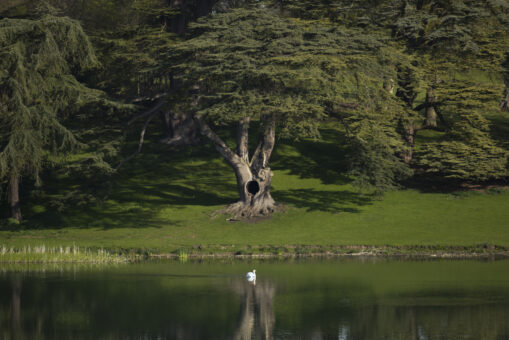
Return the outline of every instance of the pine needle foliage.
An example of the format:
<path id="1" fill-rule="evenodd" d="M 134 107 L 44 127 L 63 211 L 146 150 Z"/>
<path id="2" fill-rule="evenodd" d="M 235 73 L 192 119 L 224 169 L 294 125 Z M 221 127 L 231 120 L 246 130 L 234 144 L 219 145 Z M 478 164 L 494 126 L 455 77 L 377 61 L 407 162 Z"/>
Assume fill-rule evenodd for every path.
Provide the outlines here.
<path id="1" fill-rule="evenodd" d="M 214 15 L 191 25 L 190 38 L 179 45 L 172 52 L 169 59 L 182 61 L 175 65 L 168 65 L 176 74 L 180 74 L 191 94 L 192 87 L 198 85 L 201 90 L 199 103 L 195 113 L 208 117 L 213 123 L 226 125 L 247 116 L 257 119 L 262 115 L 277 114 L 285 135 L 301 137 L 317 135 L 316 122 L 325 117 L 327 108 L 337 103 L 349 103 L 353 106 L 376 107 L 382 91 L 380 75 L 392 73 L 380 63 L 381 56 L 375 51 L 385 49 L 384 42 L 374 35 L 365 35 L 358 31 L 321 25 L 317 23 L 284 18 L 269 8 L 236 9 L 227 13 Z"/>
<path id="2" fill-rule="evenodd" d="M 333 117 L 348 126 L 355 156 L 351 158 L 352 172 L 363 178 L 363 182 L 385 189 L 392 186 L 400 175 L 405 178 L 410 172 L 407 166 L 396 156 L 403 145 L 396 131 L 396 122 L 407 112 L 402 109 L 399 99 L 388 94 L 383 87 L 383 79 L 396 77 L 395 60 L 406 58 L 383 34 L 366 34 L 360 29 L 326 25 L 321 22 L 287 18 L 274 8 L 254 6 L 210 16 L 191 25 L 188 39 L 176 46 L 167 59 L 180 62 L 167 65 L 170 70 L 180 76 L 183 91 L 175 95 L 174 103 L 183 109 L 205 118 L 215 126 L 227 126 L 248 117 L 252 120 L 261 120 L 269 115 L 278 121 L 280 137 L 298 139 L 306 137 L 319 138 L 318 123 L 329 117 Z M 384 157 L 384 164 L 379 167 L 364 167 L 365 162 L 375 162 Z"/>
<path id="3" fill-rule="evenodd" d="M 93 48 L 78 22 L 67 18 L 46 15 L 39 19 L 0 19 L 0 126 L 0 178 L 4 179 L 8 176 L 27 176 L 34 177 L 38 183 L 40 172 L 57 154 L 74 150 L 81 145 L 72 131 L 61 123 L 67 118 L 81 106 L 93 100 L 97 100 L 102 94 L 98 91 L 90 89 L 76 79 L 76 75 L 92 68 L 98 64 Z"/>

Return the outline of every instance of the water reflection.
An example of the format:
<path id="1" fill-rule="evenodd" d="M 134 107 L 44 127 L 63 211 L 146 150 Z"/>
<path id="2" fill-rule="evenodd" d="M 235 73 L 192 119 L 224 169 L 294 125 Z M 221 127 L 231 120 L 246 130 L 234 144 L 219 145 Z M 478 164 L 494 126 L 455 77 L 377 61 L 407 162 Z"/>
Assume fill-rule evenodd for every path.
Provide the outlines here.
<path id="1" fill-rule="evenodd" d="M 276 291 L 275 283 L 268 281 L 262 281 L 256 284 L 256 279 L 252 280 L 248 279 L 243 281 L 236 280 L 232 282 L 232 288 L 236 293 L 240 295 L 241 307 L 240 306 L 241 315 L 237 330 L 232 338 L 236 340 L 259 339 L 272 339 L 272 337 L 275 321 L 275 317 L 273 307 L 273 302 Z"/>
<path id="2" fill-rule="evenodd" d="M 12 331 L 14 336 L 20 338 L 22 334 L 20 319 L 21 307 L 21 299 L 22 279 L 20 274 L 18 274 L 11 277 L 12 294 L 11 311 Z"/>
<path id="3" fill-rule="evenodd" d="M 509 261 L 486 262 L 464 261 L 418 262 L 339 262 L 310 263 L 260 263 L 256 286 L 241 274 L 246 272 L 243 263 L 178 264 L 173 262 L 105 268 L 59 268 L 32 270 L 0 270 L 0 338 L 9 339 L 127 338 L 166 339 L 418 339 L 509 339 Z"/>

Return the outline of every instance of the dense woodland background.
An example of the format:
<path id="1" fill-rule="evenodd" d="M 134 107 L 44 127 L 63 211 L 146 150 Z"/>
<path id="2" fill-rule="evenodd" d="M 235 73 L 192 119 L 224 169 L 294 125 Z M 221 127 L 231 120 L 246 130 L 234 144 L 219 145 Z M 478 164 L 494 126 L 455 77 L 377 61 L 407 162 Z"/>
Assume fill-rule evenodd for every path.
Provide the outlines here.
<path id="1" fill-rule="evenodd" d="M 342 205 L 334 193 L 316 197 L 309 191 L 287 191 L 272 198 L 271 156 L 278 170 L 298 174 L 301 178 L 318 177 L 324 184 L 340 181 L 354 185 L 367 195 L 377 195 L 399 187 L 418 188 L 428 192 L 482 187 L 499 188 L 506 185 L 509 174 L 509 2 L 502 0 L 281 0 L 269 1 L 217 0 L 65 0 L 37 1 L 11 0 L 0 3 L 0 178 L 3 220 L 10 216 L 10 224 L 22 220 L 22 209 L 31 219 L 52 225 L 63 210 L 95 205 L 99 209 L 124 190 L 116 184 L 125 177 L 161 176 L 151 189 L 143 186 L 132 190 L 145 193 L 141 200 L 150 200 L 170 167 L 173 181 L 157 204 L 227 204 L 235 202 L 232 178 L 236 178 L 238 202 L 222 210 L 235 218 L 268 215 L 282 207 L 275 201 L 299 206 L 304 201 Z M 222 157 L 231 170 L 215 162 Z M 362 205 L 363 195 L 349 201 Z M 187 178 L 186 184 L 177 184 L 176 178 Z M 212 193 L 227 192 L 226 198 Z M 122 218 L 106 214 L 100 218 Z M 193 160 L 195 166 L 183 166 Z"/>

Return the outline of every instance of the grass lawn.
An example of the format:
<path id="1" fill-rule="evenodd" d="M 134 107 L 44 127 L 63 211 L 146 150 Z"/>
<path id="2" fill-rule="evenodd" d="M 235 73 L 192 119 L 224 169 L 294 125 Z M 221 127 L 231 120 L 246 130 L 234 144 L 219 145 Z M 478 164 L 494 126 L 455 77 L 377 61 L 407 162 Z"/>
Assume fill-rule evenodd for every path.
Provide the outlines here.
<path id="1" fill-rule="evenodd" d="M 251 222 L 229 222 L 221 215 L 211 219 L 211 213 L 236 200 L 236 188 L 233 173 L 209 145 L 178 151 L 164 151 L 161 146 L 149 143 L 143 153 L 106 181 L 101 179 L 80 185 L 80 180 L 59 176 L 57 171 L 46 181 L 44 198 L 25 195 L 22 208 L 27 220 L 20 226 L 4 224 L 0 232 L 0 244 L 8 247 L 76 245 L 80 247 L 115 249 L 143 249 L 158 253 L 177 252 L 181 249 L 195 249 L 200 245 L 206 250 L 214 251 L 287 246 L 389 245 L 402 246 L 426 245 L 447 246 L 469 246 L 488 244 L 509 247 L 509 190 L 444 192 L 439 187 L 388 192 L 382 199 L 360 192 L 350 184 L 351 179 L 344 175 L 342 136 L 332 129 L 323 131 L 324 141 L 312 143 L 307 141 L 289 144 L 278 143 L 273 158 L 273 197 L 285 205 L 285 211 L 270 218 Z M 75 202 L 62 209 L 62 203 L 65 199 Z M 89 199 L 86 193 L 93 193 L 102 199 Z M 4 218 L 9 209 L 5 206 L 1 206 Z"/>

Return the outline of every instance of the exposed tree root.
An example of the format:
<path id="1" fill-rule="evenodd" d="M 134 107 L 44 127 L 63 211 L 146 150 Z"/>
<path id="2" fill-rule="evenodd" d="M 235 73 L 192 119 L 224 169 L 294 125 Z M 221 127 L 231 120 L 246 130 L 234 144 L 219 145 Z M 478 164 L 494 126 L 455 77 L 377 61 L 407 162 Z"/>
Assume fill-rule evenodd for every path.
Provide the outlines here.
<path id="1" fill-rule="evenodd" d="M 252 218 L 268 216 L 278 211 L 280 211 L 282 206 L 274 201 L 271 197 L 270 199 L 257 200 L 251 204 L 248 204 L 242 201 L 237 202 L 230 205 L 222 209 L 213 212 L 212 216 L 214 217 L 218 215 L 228 215 L 235 219 L 252 219 Z"/>

